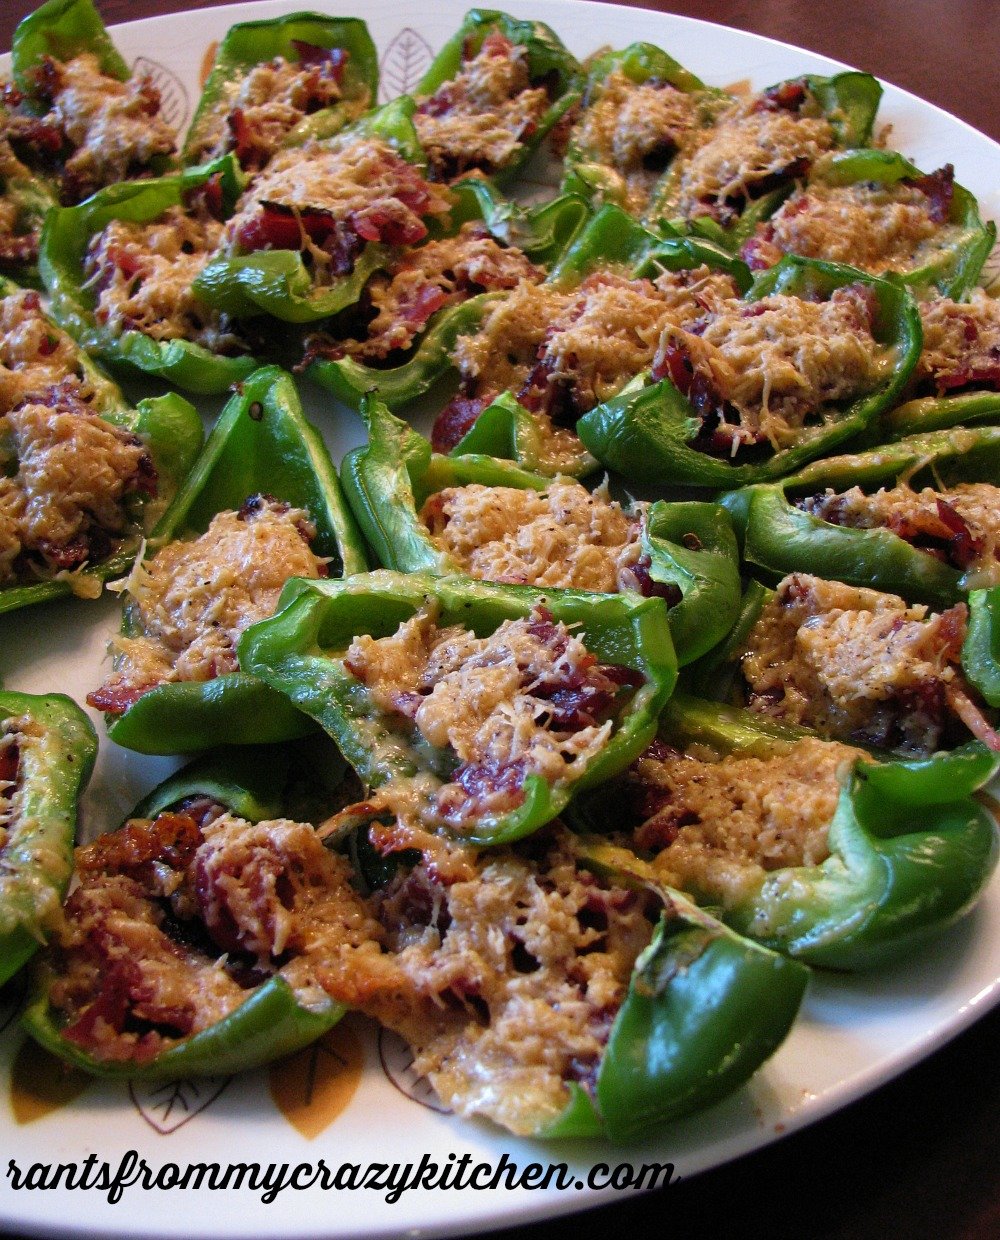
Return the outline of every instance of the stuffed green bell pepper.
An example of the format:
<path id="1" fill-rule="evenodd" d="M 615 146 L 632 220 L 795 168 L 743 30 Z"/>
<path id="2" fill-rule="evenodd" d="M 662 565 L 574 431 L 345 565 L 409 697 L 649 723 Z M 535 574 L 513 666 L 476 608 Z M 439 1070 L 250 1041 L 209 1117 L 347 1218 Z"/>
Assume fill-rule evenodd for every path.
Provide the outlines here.
<path id="1" fill-rule="evenodd" d="M 878 149 L 859 149 L 827 155 L 813 165 L 806 180 L 744 244 L 741 255 L 754 270 L 771 267 L 786 253 L 847 263 L 873 274 L 897 273 L 907 283 L 919 289 L 936 289 L 941 296 L 957 299 L 971 291 L 996 239 L 996 225 L 983 223 L 975 197 L 955 181 L 951 164 L 926 175 L 897 152 Z"/>
<path id="2" fill-rule="evenodd" d="M 973 796 L 1000 769 L 1000 757 L 974 741 L 948 754 L 904 762 L 877 762 L 860 748 L 826 740 L 745 711 L 676 694 L 663 713 L 658 739 L 623 777 L 573 803 L 574 824 L 584 829 L 596 822 L 614 822 L 613 844 L 633 850 L 654 876 L 708 904 L 735 931 L 807 963 L 840 969 L 868 969 L 907 953 L 964 914 L 978 898 L 997 862 L 996 823 Z"/>
<path id="3" fill-rule="evenodd" d="M 379 953 L 360 954 L 324 977 L 333 996 L 373 1017 L 408 1042 L 418 1071 L 427 1076 L 444 1104 L 459 1115 L 484 1117 L 519 1135 L 555 1139 L 605 1136 L 614 1141 L 631 1141 L 655 1126 L 709 1105 L 741 1085 L 780 1044 L 795 1017 L 808 976 L 806 968 L 742 939 L 680 894 L 610 862 L 558 824 L 518 848 L 443 848 L 433 836 L 415 844 L 385 822 L 370 825 L 354 851 L 374 883 L 369 905 L 381 910 L 386 929 Z"/>
<path id="4" fill-rule="evenodd" d="M 796 571 L 782 578 L 773 590 L 754 582 L 748 587 L 738 621 L 726 641 L 687 671 L 686 686 L 699 695 L 742 705 L 767 718 L 813 730 L 825 738 L 919 759 L 967 742 L 970 733 L 990 749 L 1000 752 L 991 707 L 963 666 L 973 657 L 977 680 L 988 680 L 997 673 L 981 626 L 970 625 L 969 604 L 962 602 L 938 611 L 868 586 L 857 586 Z"/>
<path id="5" fill-rule="evenodd" d="M 613 203 L 640 218 L 656 196 L 656 186 L 679 151 L 696 140 L 697 131 L 710 128 L 733 100 L 725 91 L 710 88 L 661 49 L 649 43 L 637 42 L 620 51 L 603 52 L 590 60 L 581 100 L 568 115 L 563 189 L 585 196 L 596 204 Z"/>
<path id="6" fill-rule="evenodd" d="M 382 566 L 401 572 L 465 573 L 482 580 L 610 593 L 626 590 L 667 599 L 673 644 L 681 666 L 703 654 L 727 634 L 737 615 L 740 597 L 737 545 L 727 516 L 718 506 L 702 503 L 617 504 L 603 485 L 592 493 L 578 482 L 527 473 L 509 461 L 485 456 L 443 456 L 432 452 L 431 445 L 372 398 L 362 405 L 370 442 L 346 454 L 341 470 L 343 488 L 367 539 Z"/>
<path id="7" fill-rule="evenodd" d="M 722 501 L 742 531 L 744 558 L 752 564 L 777 575 L 804 570 L 853 585 L 888 591 L 913 601 L 948 606 L 972 590 L 1000 584 L 1000 486 L 1000 427 L 945 430 L 908 438 L 875 449 L 819 460 L 777 483 L 760 484 L 727 494 Z"/>
<path id="8" fill-rule="evenodd" d="M 777 84 L 757 94 L 733 101 L 710 128 L 696 128 L 659 183 L 647 214 L 648 220 L 678 220 L 714 240 L 738 248 L 820 158 L 833 151 L 864 146 L 869 140 L 882 93 L 881 85 L 869 74 L 849 71 L 830 76 L 809 75 Z"/>
<path id="9" fill-rule="evenodd" d="M 10 979 L 44 942 L 58 923 L 60 904 L 70 881 L 78 802 L 90 776 L 96 756 L 98 742 L 87 716 L 68 698 L 61 695 L 38 696 L 0 690 L 0 986 Z"/>
<path id="10" fill-rule="evenodd" d="M 99 597 L 103 582 L 128 570 L 143 533 L 148 533 L 168 505 L 202 444 L 202 419 L 188 402 L 173 394 L 141 401 L 135 410 L 128 407 L 120 391 L 43 311 L 38 292 L 16 288 L 0 277 L 0 464 L 0 613 L 71 594 L 87 598 Z"/>
<path id="11" fill-rule="evenodd" d="M 305 420 L 291 376 L 272 366 L 252 375 L 226 406 L 180 492 L 151 535 L 144 557 L 123 584 L 125 602 L 121 635 L 112 642 L 112 668 L 108 681 L 88 697 L 89 704 L 107 712 L 109 737 L 125 747 L 148 753 L 182 753 L 215 745 L 278 741 L 310 731 L 310 722 L 283 697 L 241 670 L 235 647 L 240 634 L 250 624 L 271 614 L 287 579 L 354 573 L 367 567 L 363 544 L 341 492 L 336 472 L 318 432 Z"/>
<path id="12" fill-rule="evenodd" d="M 944 296 L 931 298 L 920 304 L 924 346 L 905 394 L 905 401 L 883 414 L 878 430 L 884 438 L 895 438 L 949 427 L 1000 423 L 1000 300 L 978 287 L 959 300 Z"/>
<path id="13" fill-rule="evenodd" d="M 13 36 L 12 61 L 14 85 L 4 93 L 9 109 L 7 132 L 24 163 L 44 177 L 56 176 L 59 199 L 66 204 L 77 203 L 102 187 L 136 177 L 162 173 L 172 164 L 177 136 L 162 111 L 160 93 L 148 76 L 133 76 L 111 40 L 91 0 L 49 0 L 19 24 Z"/>
<path id="14" fill-rule="evenodd" d="M 110 186 L 78 206 L 55 209 L 48 215 L 42 234 L 40 266 L 55 318 L 90 352 L 108 364 L 166 379 L 192 393 L 221 394 L 260 365 L 249 353 L 260 344 L 247 327 L 212 309 L 192 291 L 192 282 L 214 252 L 244 181 L 231 155 L 173 176 Z"/>
<path id="15" fill-rule="evenodd" d="M 497 10 L 471 9 L 455 35 L 443 46 L 414 91 L 417 105 L 413 120 L 427 157 L 430 179 L 448 182 L 470 174 L 490 177 L 503 184 L 516 177 L 575 99 L 580 66 L 555 33 L 542 22 L 517 19 Z"/>
<path id="16" fill-rule="evenodd" d="M 412 121 L 414 101 L 404 96 L 369 114 L 331 138 L 280 151 L 248 186 L 226 228 L 219 250 L 195 279 L 195 292 L 218 311 L 239 317 L 263 315 L 291 323 L 314 322 L 335 315 L 356 304 L 372 274 L 390 264 L 395 247 L 412 245 L 427 236 L 429 222 L 448 213 L 451 201 L 448 190 L 425 180 L 425 157 Z"/>
<path id="17" fill-rule="evenodd" d="M 491 304 L 522 282 L 538 284 L 585 223 L 589 208 L 576 195 L 563 195 L 537 208 L 524 208 L 503 199 L 487 181 L 473 178 L 453 185 L 448 229 L 436 225 L 426 242 L 400 250 L 383 271 L 373 274 L 358 303 L 305 337 L 307 375 L 355 408 L 366 393 L 375 390 L 390 408 L 397 409 L 426 394 L 451 368 L 451 351 L 457 338 L 475 329 Z"/>
<path id="18" fill-rule="evenodd" d="M 311 746 L 257 746 L 210 756 L 187 767 L 150 794 L 123 826 L 76 850 L 77 883 L 64 908 L 62 924 L 36 974 L 24 1022 L 32 1036 L 59 1058 L 96 1076 L 156 1081 L 243 1071 L 299 1050 L 333 1027 L 345 1011 L 320 985 L 321 968 L 371 935 L 371 922 L 352 886 L 349 864 L 323 847 L 312 824 L 286 818 L 296 781 L 328 780 L 331 753 Z"/>
<path id="19" fill-rule="evenodd" d="M 332 17 L 316 13 L 303 12 L 233 25 L 219 45 L 183 147 L 184 163 L 197 165 L 232 151 L 244 169 L 261 170 L 278 150 L 316 138 L 330 137 L 374 105 L 378 90 L 378 57 L 366 25 L 361 19 Z"/>
<path id="20" fill-rule="evenodd" d="M 576 425 L 581 441 L 602 464 L 620 472 L 633 481 L 729 488 L 780 478 L 866 430 L 900 396 L 922 347 L 920 321 L 914 299 L 901 283 L 868 275 L 848 266 L 786 256 L 778 265 L 758 275 L 745 299 L 728 299 L 692 327 L 675 329 L 664 336 L 650 372 L 617 396 L 591 410 Z"/>
<path id="21" fill-rule="evenodd" d="M 969 615 L 967 635 L 962 647 L 962 667 L 967 679 L 989 706 L 1000 709 L 1000 585 L 974 590 L 969 594 Z"/>
<path id="22" fill-rule="evenodd" d="M 403 830 L 446 830 L 465 842 L 502 844 L 531 833 L 555 817 L 575 792 L 620 770 L 647 743 L 677 674 L 664 601 L 630 594 L 604 596 L 479 582 L 469 578 L 381 572 L 339 581 L 290 582 L 282 597 L 282 611 L 245 632 L 238 647 L 241 666 L 284 694 L 331 735 L 364 782 L 375 790 L 368 803 L 400 819 Z"/>
<path id="23" fill-rule="evenodd" d="M 665 238 L 647 230 L 618 207 L 607 204 L 587 224 L 540 286 L 523 281 L 505 296 L 488 303 L 476 330 L 459 336 L 452 347 L 452 361 L 460 376 L 459 393 L 437 417 L 432 438 L 436 450 L 509 457 L 533 472 L 582 476 L 597 466 L 573 428 L 579 416 L 613 397 L 653 364 L 662 334 L 670 328 L 693 324 L 711 308 L 744 291 L 750 281 L 746 266 L 714 245 L 688 238 Z"/>

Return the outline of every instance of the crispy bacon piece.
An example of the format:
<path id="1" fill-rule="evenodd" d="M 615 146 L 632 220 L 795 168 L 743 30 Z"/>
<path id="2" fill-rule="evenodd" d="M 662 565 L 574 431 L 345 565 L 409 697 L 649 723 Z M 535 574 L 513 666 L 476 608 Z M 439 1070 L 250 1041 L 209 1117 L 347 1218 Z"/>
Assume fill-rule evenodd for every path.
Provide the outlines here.
<path id="1" fill-rule="evenodd" d="M 756 102 L 754 106 L 755 112 L 784 110 L 793 113 L 799 112 L 806 100 L 807 94 L 807 85 L 804 78 L 798 80 L 781 83 L 766 90 Z"/>
<path id="2" fill-rule="evenodd" d="M 76 865 L 79 873 L 124 874 L 148 887 L 155 878 L 154 864 L 161 863 L 176 871 L 185 870 L 202 840 L 201 829 L 190 814 L 164 812 L 152 820 L 136 819 L 127 823 L 122 829 L 102 835 L 93 844 L 78 850 Z"/>
<path id="3" fill-rule="evenodd" d="M 446 453 L 452 450 L 470 430 L 481 413 L 492 402 L 493 394 L 486 394 L 475 396 L 459 393 L 439 414 L 434 423 L 431 436 L 432 446 L 436 452 Z"/>
<path id="4" fill-rule="evenodd" d="M 156 686 L 156 684 L 138 685 L 112 684 L 104 685 L 88 694 L 86 700 L 88 705 L 107 714 L 122 715 L 136 703 L 139 699 Z"/>
<path id="5" fill-rule="evenodd" d="M 19 753 L 16 743 L 11 743 L 0 755 L 0 783 L 8 785 L 13 784 L 17 778 L 19 763 Z"/>
<path id="6" fill-rule="evenodd" d="M 946 224 L 949 220 L 954 194 L 954 166 L 949 163 L 931 173 L 918 177 L 905 179 L 903 183 L 922 191 L 930 199 L 930 216 L 935 223 Z"/>
<path id="7" fill-rule="evenodd" d="M 946 687 L 946 697 L 948 706 L 976 738 L 994 752 L 1000 752 L 1000 735 L 988 722 L 980 709 L 965 690 L 958 684 L 953 682 Z"/>
<path id="8" fill-rule="evenodd" d="M 304 41 L 293 39 L 292 44 L 299 62 L 305 67 L 321 69 L 333 79 L 339 88 L 342 83 L 343 76 L 350 53 L 345 49 L 338 47 L 327 48 Z"/>

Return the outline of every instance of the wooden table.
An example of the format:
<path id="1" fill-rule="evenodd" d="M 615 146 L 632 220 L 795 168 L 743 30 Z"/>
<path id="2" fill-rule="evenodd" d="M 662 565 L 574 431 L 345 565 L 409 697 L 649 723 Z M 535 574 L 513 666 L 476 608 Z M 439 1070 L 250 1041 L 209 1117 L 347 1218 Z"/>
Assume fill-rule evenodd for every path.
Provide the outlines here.
<path id="1" fill-rule="evenodd" d="M 595 1236 L 605 1227 L 611 1235 L 757 1240 L 982 1240 L 1000 1236 L 1000 1160 L 997 1156 L 1000 1074 L 997 1069 L 1000 1011 L 995 1011 L 930 1059 L 850 1108 L 757 1154 L 658 1193 L 620 1201 L 586 1216 Z M 839 59 L 928 98 L 1000 141 L 1000 107 L 997 103 L 997 53 L 1000 48 L 1000 5 L 994 0 L 740 0 L 638 0 L 642 7 L 699 17 L 784 40 Z M 107 22 L 212 5 L 213 0 L 98 0 Z M 565 1220 L 496 1234 L 499 1240 L 578 1240 L 583 1219 L 573 1215 Z M 0 0 L 0 48 L 9 48 L 14 24 L 36 6 L 31 0 Z"/>

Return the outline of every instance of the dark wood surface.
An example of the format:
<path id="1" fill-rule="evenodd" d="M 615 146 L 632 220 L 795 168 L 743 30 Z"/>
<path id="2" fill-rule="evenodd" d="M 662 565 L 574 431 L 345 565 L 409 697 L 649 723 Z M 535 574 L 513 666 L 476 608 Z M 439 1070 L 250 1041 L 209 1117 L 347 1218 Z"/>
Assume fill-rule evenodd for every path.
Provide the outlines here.
<path id="1" fill-rule="evenodd" d="M 997 1155 L 1000 1074 L 997 1069 L 1000 1011 L 989 1015 L 934 1056 L 857 1104 L 752 1156 L 654 1194 L 620 1201 L 586 1215 L 496 1234 L 499 1240 L 577 1240 L 588 1223 L 594 1235 L 739 1240 L 997 1240 L 1000 1236 L 1000 1159 Z M 661 3 L 640 1 L 641 7 L 687 14 L 784 40 L 837 58 L 926 97 L 1000 141 L 1000 105 L 997 88 L 997 54 L 1000 49 L 1000 2 L 989 0 L 685 0 Z M 109 22 L 211 5 L 214 0 L 100 0 L 99 7 Z M 0 48 L 9 48 L 14 24 L 35 7 L 31 0 L 0 0 Z"/>

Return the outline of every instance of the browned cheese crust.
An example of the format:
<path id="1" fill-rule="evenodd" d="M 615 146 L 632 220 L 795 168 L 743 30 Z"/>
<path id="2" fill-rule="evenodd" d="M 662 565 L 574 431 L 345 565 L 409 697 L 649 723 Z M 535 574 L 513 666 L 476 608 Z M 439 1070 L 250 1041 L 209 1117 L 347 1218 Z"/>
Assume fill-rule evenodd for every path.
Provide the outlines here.
<path id="1" fill-rule="evenodd" d="M 936 297 L 919 305 L 923 331 L 923 348 L 914 373 L 914 380 L 923 388 L 938 395 L 969 388 L 1000 389 L 1000 300 L 990 296 L 982 289 L 976 288 L 970 293 L 967 301 L 959 303 L 949 298 Z"/>

